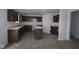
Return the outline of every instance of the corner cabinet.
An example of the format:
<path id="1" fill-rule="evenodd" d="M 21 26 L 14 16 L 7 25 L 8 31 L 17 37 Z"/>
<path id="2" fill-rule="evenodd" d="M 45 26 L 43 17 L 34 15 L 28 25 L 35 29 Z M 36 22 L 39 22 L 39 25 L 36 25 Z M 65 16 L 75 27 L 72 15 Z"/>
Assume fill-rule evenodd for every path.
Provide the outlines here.
<path id="1" fill-rule="evenodd" d="M 19 21 L 18 20 L 18 14 L 15 10 L 9 9 L 7 11 L 8 17 L 7 17 L 9 22 Z"/>
<path id="2" fill-rule="evenodd" d="M 8 29 L 8 42 L 15 42 L 19 41 L 21 37 L 25 34 L 26 30 L 26 26 L 24 26 L 18 29 L 19 30 L 15 29 Z"/>

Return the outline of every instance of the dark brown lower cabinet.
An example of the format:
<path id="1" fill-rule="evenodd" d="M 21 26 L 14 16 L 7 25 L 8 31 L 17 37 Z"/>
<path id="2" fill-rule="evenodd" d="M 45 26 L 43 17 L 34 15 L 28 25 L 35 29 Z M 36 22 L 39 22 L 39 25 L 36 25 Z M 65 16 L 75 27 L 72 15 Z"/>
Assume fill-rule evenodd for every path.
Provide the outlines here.
<path id="1" fill-rule="evenodd" d="M 19 39 L 18 32 L 17 30 L 8 30 L 8 41 L 10 42 L 14 42 L 18 40 Z"/>
<path id="2" fill-rule="evenodd" d="M 35 38 L 38 39 L 43 39 L 43 29 L 36 29 L 34 30 L 35 36 Z"/>
<path id="3" fill-rule="evenodd" d="M 26 25 L 26 32 L 32 32 L 32 26 L 30 25 Z"/>
<path id="4" fill-rule="evenodd" d="M 51 32 L 50 30 L 51 34 L 56 35 L 58 35 L 59 31 L 58 33 L 58 27 L 55 27 L 51 26 Z"/>
<path id="5" fill-rule="evenodd" d="M 17 30 L 13 29 L 8 29 L 8 41 L 11 42 L 15 42 L 19 40 L 21 38 L 19 37 L 23 37 L 22 36 L 26 31 L 26 26 L 23 26 L 23 27 Z"/>

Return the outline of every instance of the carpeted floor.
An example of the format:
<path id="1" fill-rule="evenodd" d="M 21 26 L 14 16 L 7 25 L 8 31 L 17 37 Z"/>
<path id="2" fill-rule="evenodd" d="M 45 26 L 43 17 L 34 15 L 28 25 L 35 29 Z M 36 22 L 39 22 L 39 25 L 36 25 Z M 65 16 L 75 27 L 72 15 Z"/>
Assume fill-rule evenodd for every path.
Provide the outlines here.
<path id="1" fill-rule="evenodd" d="M 49 34 L 44 33 L 43 39 L 39 40 L 35 40 L 34 33 L 32 32 L 25 32 L 27 33 L 23 35 L 21 39 L 20 37 L 20 40 L 17 42 L 8 44 L 5 48 L 6 49 L 69 49 L 67 48 L 72 49 L 73 48 L 74 49 L 79 48 L 79 40 L 77 40 L 75 41 L 76 40 L 68 41 L 64 40 L 66 41 L 60 41 L 56 40 L 59 38 L 57 36 Z"/>

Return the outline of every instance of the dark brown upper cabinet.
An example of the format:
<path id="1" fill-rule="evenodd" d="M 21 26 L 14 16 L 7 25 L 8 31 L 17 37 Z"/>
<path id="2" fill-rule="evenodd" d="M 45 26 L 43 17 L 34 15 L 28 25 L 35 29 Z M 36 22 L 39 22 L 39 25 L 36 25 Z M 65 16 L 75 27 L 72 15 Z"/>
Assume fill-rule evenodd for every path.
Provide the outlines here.
<path id="1" fill-rule="evenodd" d="M 26 16 L 22 16 L 22 22 L 31 22 L 32 21 L 32 17 Z"/>
<path id="2" fill-rule="evenodd" d="M 22 22 L 25 22 L 26 21 L 26 17 L 24 16 L 22 16 Z"/>
<path id="3" fill-rule="evenodd" d="M 59 15 L 55 15 L 54 17 L 53 15 L 53 22 L 59 22 Z"/>
<path id="4" fill-rule="evenodd" d="M 18 13 L 15 11 L 11 9 L 8 9 L 7 11 L 8 17 L 8 21 L 12 22 L 17 21 L 18 21 Z"/>
<path id="5" fill-rule="evenodd" d="M 42 22 L 42 17 L 30 16 L 22 16 L 22 22 L 32 22 L 32 19 L 37 19 L 37 22 Z"/>
<path id="6" fill-rule="evenodd" d="M 42 17 L 37 17 L 37 22 L 42 22 Z"/>

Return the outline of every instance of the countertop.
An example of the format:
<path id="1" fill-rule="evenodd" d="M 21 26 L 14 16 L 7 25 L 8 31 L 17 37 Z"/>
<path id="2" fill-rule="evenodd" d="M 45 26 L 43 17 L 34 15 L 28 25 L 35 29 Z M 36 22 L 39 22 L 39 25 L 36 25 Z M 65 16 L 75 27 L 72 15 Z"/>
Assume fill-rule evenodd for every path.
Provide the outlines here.
<path id="1" fill-rule="evenodd" d="M 18 30 L 24 26 L 14 26 L 12 27 L 8 27 L 9 30 Z"/>
<path id="2" fill-rule="evenodd" d="M 40 26 L 36 26 L 38 27 L 35 27 L 35 29 L 42 29 L 44 28 Z"/>

